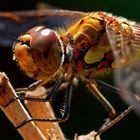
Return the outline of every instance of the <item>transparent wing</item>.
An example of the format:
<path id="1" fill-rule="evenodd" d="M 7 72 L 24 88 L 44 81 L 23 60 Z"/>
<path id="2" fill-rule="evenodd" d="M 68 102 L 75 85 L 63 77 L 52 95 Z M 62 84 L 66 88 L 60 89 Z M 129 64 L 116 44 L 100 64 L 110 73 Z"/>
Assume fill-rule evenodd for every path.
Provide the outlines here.
<path id="1" fill-rule="evenodd" d="M 22 33 L 26 31 L 34 26 L 39 25 L 45 25 L 49 28 L 53 28 L 60 27 L 60 28 L 64 26 L 69 25 L 79 19 L 86 15 L 87 13 L 80 12 L 76 11 L 60 10 L 37 10 L 33 11 L 29 11 L 11 12 L 0 12 L 0 46 L 8 47 L 12 45 L 10 44 L 13 44 L 14 40 L 10 37 L 11 36 L 17 37 Z M 11 35 L 9 36 L 7 35 Z"/>
<path id="2" fill-rule="evenodd" d="M 129 27 L 127 28 L 125 30 L 123 24 L 118 23 L 115 19 L 114 20 L 112 23 L 108 23 L 106 27 L 107 33 L 113 52 L 115 59 L 114 66 L 115 64 L 115 79 L 116 83 L 119 88 L 121 92 L 119 93 L 120 95 L 128 104 L 133 105 L 136 109 L 136 110 L 140 115 L 140 56 L 140 28 L 139 26 L 135 27 L 133 23 L 133 25 L 126 25 Z M 127 29 L 130 31 L 128 33 Z M 130 32 L 131 30 L 131 34 Z"/>

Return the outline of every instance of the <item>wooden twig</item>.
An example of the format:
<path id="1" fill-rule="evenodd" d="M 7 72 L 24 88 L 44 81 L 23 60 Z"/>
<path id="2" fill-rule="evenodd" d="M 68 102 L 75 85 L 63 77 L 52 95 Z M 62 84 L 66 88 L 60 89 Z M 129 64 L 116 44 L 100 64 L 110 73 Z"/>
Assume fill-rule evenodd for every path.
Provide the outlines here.
<path id="1" fill-rule="evenodd" d="M 17 100 L 13 102 L 8 106 L 5 108 L 1 107 L 4 105 L 8 103 L 9 101 L 10 100 L 17 96 L 9 81 L 9 80 L 4 73 L 0 73 L 0 102 L 1 108 L 6 115 L 7 117 L 12 123 L 15 127 L 19 125 L 26 120 L 27 120 L 31 117 L 30 116 L 23 106 L 19 100 Z M 30 122 L 18 129 L 19 134 L 20 133 L 24 140 L 46 140 L 55 138 L 54 132 L 57 133 L 57 139 L 61 140 L 65 139 L 58 124 L 54 123 L 46 123 L 41 126 L 39 125 L 38 127 L 34 122 Z M 37 110 L 38 112 L 38 113 L 42 114 L 46 113 L 46 111 L 44 112 L 45 109 L 48 110 L 47 113 L 49 116 L 53 115 L 53 112 L 49 104 L 50 103 L 45 104 L 45 108 L 43 105 L 42 107 L 38 106 L 38 103 L 34 104 L 33 103 L 35 110 L 34 108 L 32 112 Z M 28 105 L 28 107 L 32 110 L 30 107 L 32 105 Z"/>
<path id="2" fill-rule="evenodd" d="M 54 117 L 53 109 L 52 109 L 50 104 L 49 102 L 45 103 L 43 102 L 27 101 L 25 102 L 26 108 L 25 110 L 25 108 L 19 100 L 16 100 L 10 104 L 5 108 L 3 106 L 7 104 L 10 100 L 17 96 L 7 77 L 4 73 L 0 73 L 0 107 L 6 115 L 9 120 L 10 120 L 15 127 L 19 126 L 21 123 L 31 118 L 31 116 L 35 118 Z M 66 140 L 63 133 L 60 128 L 58 123 L 46 122 L 35 122 L 31 121 L 33 122 L 29 122 L 25 125 L 18 129 L 19 134 L 20 133 L 24 140 Z M 26 93 L 28 96 L 41 97 L 45 95 L 46 97 L 46 93 L 47 91 L 42 87 L 41 87 L 36 90 L 32 92 L 28 92 Z M 80 136 L 76 135 L 75 134 L 74 140 L 90 140 L 88 139 L 94 140 L 94 138 L 96 133 L 97 132 L 93 131 L 89 133 L 90 134 Z M 99 136 L 97 136 L 96 140 L 100 140 Z M 30 112 L 30 116 L 29 114 L 28 112 Z"/>
<path id="3" fill-rule="evenodd" d="M 34 119 L 35 118 L 55 118 L 54 115 L 53 109 L 52 108 L 49 102 L 44 103 L 44 102 L 28 101 L 25 102 L 25 103 L 28 110 Z M 35 122 L 35 123 L 37 126 L 41 131 L 47 139 L 56 140 L 65 140 L 64 136 L 58 124 L 59 123 L 45 122 Z M 46 96 L 46 92 L 48 92 L 42 87 L 38 87 L 40 88 L 36 88 L 38 89 L 32 92 L 27 92 L 27 94 L 25 95 L 29 96 L 36 97 L 40 98 Z"/>

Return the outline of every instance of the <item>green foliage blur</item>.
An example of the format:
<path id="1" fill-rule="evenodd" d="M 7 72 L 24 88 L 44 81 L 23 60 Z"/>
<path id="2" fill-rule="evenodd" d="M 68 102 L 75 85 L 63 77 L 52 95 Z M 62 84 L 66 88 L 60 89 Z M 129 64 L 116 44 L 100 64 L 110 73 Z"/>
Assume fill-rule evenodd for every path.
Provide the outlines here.
<path id="1" fill-rule="evenodd" d="M 104 11 L 109 12 L 115 15 L 126 17 L 126 18 L 140 22 L 140 0 L 41 0 L 43 1 L 35 0 L 22 0 L 24 1 L 16 0 L 0 0 L 0 11 L 11 11 L 32 10 L 36 9 L 36 3 L 43 2 L 61 9 L 65 9 L 83 11 Z M 88 92 L 83 83 L 81 83 L 79 87 L 74 90 L 74 94 L 72 98 L 72 104 L 71 108 L 70 119 L 66 122 L 61 124 L 63 131 L 67 138 L 72 139 L 75 133 L 81 134 L 85 134 L 93 130 L 97 130 L 103 123 L 105 118 L 107 118 L 107 115 L 105 111 L 98 101 Z M 129 115 L 103 134 L 102 139 L 103 140 L 139 140 L 140 118 L 134 113 L 130 113 Z M 14 138 L 12 139 L 18 140 L 22 139 L 10 123 L 6 119 L 5 123 L 10 126 L 5 126 L 5 128 L 0 128 L 0 132 L 1 136 L 0 139 L 8 140 Z M 107 92 L 109 91 L 101 90 L 105 96 L 109 99 L 117 111 L 117 113 L 121 113 L 127 106 L 120 98 L 116 93 L 111 93 Z M 112 75 L 105 81 L 112 83 Z M 3 121 L 7 117 L 2 116 Z M 1 127 L 1 121 L 0 124 Z"/>
<path id="2" fill-rule="evenodd" d="M 139 12 L 140 14 L 140 7 L 139 9 L 140 3 L 140 1 L 138 0 L 100 0 L 85 0 L 87 1 L 81 0 L 43 0 L 32 0 L 28 1 L 26 0 L 22 1 L 16 0 L 0 0 L 0 11 L 4 11 L 23 10 L 35 9 L 37 4 L 38 3 L 43 2 L 63 9 L 67 9 L 83 11 L 104 11 L 112 13 L 116 15 L 124 16 L 125 17 L 135 20 L 140 21 L 140 17 Z"/>

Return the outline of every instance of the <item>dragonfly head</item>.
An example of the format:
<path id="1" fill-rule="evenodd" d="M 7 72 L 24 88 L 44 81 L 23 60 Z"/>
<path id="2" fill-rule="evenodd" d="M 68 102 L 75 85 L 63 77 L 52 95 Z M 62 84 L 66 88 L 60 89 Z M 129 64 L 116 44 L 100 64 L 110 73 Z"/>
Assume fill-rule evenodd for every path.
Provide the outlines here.
<path id="1" fill-rule="evenodd" d="M 41 71 L 47 75 L 45 76 L 51 76 L 59 69 L 63 62 L 64 53 L 63 49 L 63 45 L 56 32 L 43 26 L 37 26 L 33 28 L 32 28 L 23 35 L 22 34 L 19 38 L 19 42 L 15 44 L 13 48 L 14 54 L 14 60 L 15 58 L 18 62 L 22 70 L 30 77 L 35 77 L 35 73 L 36 74 L 40 71 Z"/>

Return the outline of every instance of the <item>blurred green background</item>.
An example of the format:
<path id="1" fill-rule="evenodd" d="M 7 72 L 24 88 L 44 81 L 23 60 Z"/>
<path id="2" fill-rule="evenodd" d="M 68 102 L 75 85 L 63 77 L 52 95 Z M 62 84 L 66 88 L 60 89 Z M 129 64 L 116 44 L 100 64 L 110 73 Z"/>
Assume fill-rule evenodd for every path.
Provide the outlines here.
<path id="1" fill-rule="evenodd" d="M 26 0 L 22 1 L 16 0 L 0 0 L 0 9 L 1 11 L 24 10 L 35 9 L 37 4 L 38 3 L 42 2 L 64 9 L 78 10 L 85 11 L 97 11 L 99 10 L 113 13 L 113 14 L 122 16 L 139 21 L 140 19 L 139 13 L 140 11 L 140 4 L 139 0 L 105 0 L 107 1 L 99 0 L 88 0 L 84 1 L 76 0 L 58 0 L 60 1 L 54 0 L 32 0 L 28 1 Z"/>
<path id="2" fill-rule="evenodd" d="M 71 1 L 65 0 L 46 0 L 42 1 L 36 0 L 26 0 L 22 1 L 18 0 L 0 0 L 0 11 L 11 11 L 32 10 L 36 9 L 38 3 L 43 2 L 58 8 L 74 10 L 85 11 L 104 11 L 112 13 L 115 15 L 122 16 L 140 22 L 140 1 L 138 0 L 100 0 L 69 0 Z M 85 134 L 93 130 L 97 130 L 102 124 L 107 115 L 102 107 L 98 102 L 87 90 L 84 86 L 84 84 L 80 84 L 80 88 L 76 88 L 74 91 L 74 94 L 72 98 L 72 104 L 71 108 L 70 119 L 66 122 L 61 125 L 63 131 L 67 138 L 72 139 L 75 133 L 81 134 Z M 106 132 L 101 136 L 102 140 L 139 140 L 140 118 L 136 114 L 132 112 L 126 117 Z M 12 125 L 6 118 L 2 112 L 0 112 L 0 139 L 3 140 L 3 139 L 7 140 L 11 139 L 18 140 L 22 139 L 16 131 Z M 113 93 L 109 93 L 108 91 L 102 91 L 107 98 L 113 104 L 119 114 L 126 106 L 120 98 L 119 96 Z M 25 76 L 22 72 L 18 79 L 23 80 Z M 106 81 L 112 83 L 113 79 L 111 75 Z M 9 79 L 15 84 L 15 88 L 17 86 L 15 81 L 13 79 Z M 32 81 L 28 81 L 22 85 L 27 85 Z M 1 71 L 4 69 L 0 67 Z M 10 70 L 12 71 L 12 67 Z"/>

